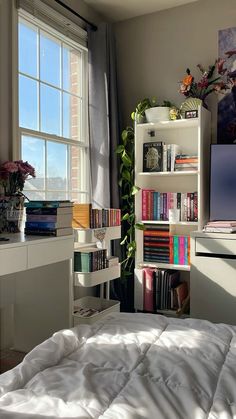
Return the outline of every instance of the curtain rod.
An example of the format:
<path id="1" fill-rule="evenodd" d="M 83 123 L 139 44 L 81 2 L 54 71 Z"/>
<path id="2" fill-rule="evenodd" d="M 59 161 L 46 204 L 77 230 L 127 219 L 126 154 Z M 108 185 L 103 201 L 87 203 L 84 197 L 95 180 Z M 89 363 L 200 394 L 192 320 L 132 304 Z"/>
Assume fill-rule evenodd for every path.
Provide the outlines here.
<path id="1" fill-rule="evenodd" d="M 63 7 L 69 11 L 89 25 L 90 25 L 91 28 L 96 31 L 97 30 L 97 26 L 92 23 L 82 16 L 75 11 L 60 0 L 53 0 Z"/>

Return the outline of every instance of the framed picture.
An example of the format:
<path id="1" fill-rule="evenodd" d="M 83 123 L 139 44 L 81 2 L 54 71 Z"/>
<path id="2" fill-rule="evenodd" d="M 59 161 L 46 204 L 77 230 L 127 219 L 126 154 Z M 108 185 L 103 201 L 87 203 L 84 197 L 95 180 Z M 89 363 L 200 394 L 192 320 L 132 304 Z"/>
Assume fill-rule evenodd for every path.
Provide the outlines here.
<path id="1" fill-rule="evenodd" d="M 224 77 L 230 81 L 230 88 L 223 94 L 219 95 L 218 108 L 217 142 L 223 144 L 229 144 L 236 143 L 236 27 L 225 29 L 219 31 L 218 40 L 218 45 L 219 55 L 218 66 L 221 65 L 221 72 L 224 73 Z"/>
<path id="2" fill-rule="evenodd" d="M 185 111 L 185 118 L 187 119 L 194 118 L 198 118 L 198 110 L 187 110 L 189 111 Z"/>

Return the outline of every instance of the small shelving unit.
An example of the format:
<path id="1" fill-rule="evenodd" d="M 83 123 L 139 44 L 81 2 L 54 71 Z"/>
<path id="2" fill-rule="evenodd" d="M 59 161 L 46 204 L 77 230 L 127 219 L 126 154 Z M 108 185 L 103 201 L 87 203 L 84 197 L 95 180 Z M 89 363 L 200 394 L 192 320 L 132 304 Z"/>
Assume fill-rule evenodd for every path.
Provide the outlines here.
<path id="1" fill-rule="evenodd" d="M 208 220 L 209 212 L 208 204 L 209 186 L 209 164 L 210 142 L 210 112 L 200 106 L 198 109 L 198 118 L 188 119 L 182 119 L 174 121 L 164 121 L 156 123 L 135 124 L 135 183 L 140 189 L 135 198 L 135 208 L 136 220 L 141 222 L 146 225 L 169 225 L 169 229 L 170 235 L 178 235 L 189 236 L 192 231 L 201 230 Z M 179 192 L 184 193 L 197 191 L 198 221 L 179 221 L 170 223 L 170 221 L 142 220 L 142 189 L 151 189 L 162 193 L 167 192 Z M 143 142 L 163 142 L 166 144 L 176 144 L 181 148 L 181 153 L 198 156 L 198 170 L 173 171 L 159 172 L 143 172 Z M 136 229 L 136 242 L 137 246 L 135 266 L 135 308 L 138 312 L 143 310 L 143 285 L 142 268 L 147 267 L 166 269 L 175 269 L 180 271 L 180 282 L 186 281 L 190 287 L 190 265 L 180 265 L 164 263 L 153 263 L 144 261 L 143 248 L 143 232 Z M 157 310 L 163 314 L 175 314 L 170 310 Z M 191 312 L 191 301 L 190 303 L 190 314 Z"/>
<path id="2" fill-rule="evenodd" d="M 100 297 L 88 296 L 73 299 L 74 302 L 73 307 L 73 325 L 84 324 L 91 324 L 111 313 L 115 311 L 120 311 L 120 302 L 115 300 L 110 300 L 109 297 L 110 290 L 109 283 L 112 280 L 120 277 L 120 264 L 117 264 L 110 267 L 92 272 L 74 272 L 74 294 L 79 294 L 79 289 L 93 287 L 99 285 L 100 287 Z M 75 250 L 81 250 L 93 246 L 95 247 L 97 242 L 100 242 L 100 246 L 107 249 L 108 257 L 110 254 L 110 241 L 112 240 L 119 239 L 121 235 L 121 226 L 115 226 L 113 227 L 106 227 L 91 229 L 74 229 L 74 233 L 75 241 L 74 246 Z M 89 316 L 80 315 L 76 309 L 77 306 L 84 308 L 90 308 L 100 311 Z M 106 284 L 105 291 L 104 288 L 104 284 Z"/>

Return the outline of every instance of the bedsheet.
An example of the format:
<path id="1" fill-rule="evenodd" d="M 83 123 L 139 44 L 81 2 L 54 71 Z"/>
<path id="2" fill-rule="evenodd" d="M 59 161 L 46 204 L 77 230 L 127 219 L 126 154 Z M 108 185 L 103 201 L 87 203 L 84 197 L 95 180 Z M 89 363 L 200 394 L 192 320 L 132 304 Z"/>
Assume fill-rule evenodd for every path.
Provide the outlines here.
<path id="1" fill-rule="evenodd" d="M 50 338 L 32 350 L 18 366 L 0 376 L 0 419 L 51 419 L 56 418 L 141 419 L 223 419 L 236 418 L 236 327 L 222 324 L 216 325 L 204 320 L 168 318 L 160 315 L 117 313 L 92 326 L 82 326 L 57 332 Z"/>

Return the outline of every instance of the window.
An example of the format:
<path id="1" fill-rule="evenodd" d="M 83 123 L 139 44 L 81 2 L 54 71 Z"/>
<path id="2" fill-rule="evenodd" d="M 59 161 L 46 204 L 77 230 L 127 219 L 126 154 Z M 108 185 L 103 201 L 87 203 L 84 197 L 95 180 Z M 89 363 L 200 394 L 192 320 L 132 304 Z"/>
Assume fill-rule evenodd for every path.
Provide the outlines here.
<path id="1" fill-rule="evenodd" d="M 20 152 L 22 159 L 27 161 L 36 168 L 36 178 L 28 180 L 25 185 L 24 193 L 30 199 L 68 199 L 81 202 L 89 202 L 89 187 L 88 164 L 89 154 L 87 134 L 87 49 L 59 33 L 42 22 L 21 11 L 19 15 L 18 34 L 18 46 L 19 118 Z"/>

